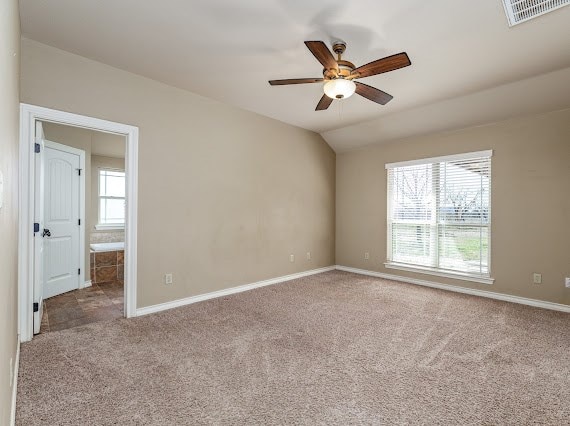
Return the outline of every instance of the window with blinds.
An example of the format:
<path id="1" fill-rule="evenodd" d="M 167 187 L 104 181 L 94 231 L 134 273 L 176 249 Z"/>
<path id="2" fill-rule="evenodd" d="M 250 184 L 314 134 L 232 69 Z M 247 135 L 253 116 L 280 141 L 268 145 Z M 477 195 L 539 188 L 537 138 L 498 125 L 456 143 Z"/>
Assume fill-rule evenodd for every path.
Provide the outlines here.
<path id="1" fill-rule="evenodd" d="M 124 227 L 125 221 L 125 172 L 116 170 L 100 169 L 99 172 L 99 222 L 96 226 L 97 229 L 112 228 L 119 228 Z"/>
<path id="2" fill-rule="evenodd" d="M 490 234 L 491 212 L 490 206 L 491 176 L 491 161 L 492 151 L 478 152 L 406 162 L 387 164 L 388 178 L 388 243 L 387 266 L 398 265 L 427 270 L 455 273 L 476 277 L 489 277 L 490 267 Z"/>

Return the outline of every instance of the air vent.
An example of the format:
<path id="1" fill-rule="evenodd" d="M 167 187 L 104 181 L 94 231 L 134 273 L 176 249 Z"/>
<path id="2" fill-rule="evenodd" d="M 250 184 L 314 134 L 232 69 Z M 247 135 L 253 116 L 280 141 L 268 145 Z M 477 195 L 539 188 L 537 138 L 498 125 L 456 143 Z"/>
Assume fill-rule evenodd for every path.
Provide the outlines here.
<path id="1" fill-rule="evenodd" d="M 503 0 L 503 1 L 510 27 L 529 20 L 557 9 L 570 4 L 570 0 Z"/>

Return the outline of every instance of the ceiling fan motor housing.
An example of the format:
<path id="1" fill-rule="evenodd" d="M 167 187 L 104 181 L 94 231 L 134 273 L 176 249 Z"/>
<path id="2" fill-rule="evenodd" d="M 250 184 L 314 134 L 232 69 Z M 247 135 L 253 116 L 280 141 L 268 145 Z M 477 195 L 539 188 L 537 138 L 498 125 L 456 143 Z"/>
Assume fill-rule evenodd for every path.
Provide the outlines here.
<path id="1" fill-rule="evenodd" d="M 330 80 L 338 78 L 344 78 L 351 79 L 355 77 L 352 73 L 355 68 L 355 65 L 348 61 L 342 60 L 337 60 L 338 69 L 323 69 L 323 76 L 325 80 Z"/>
<path id="2" fill-rule="evenodd" d="M 350 77 L 352 72 L 355 68 L 355 65 L 348 61 L 343 60 L 339 60 L 337 61 L 339 68 L 339 75 L 345 78 Z"/>

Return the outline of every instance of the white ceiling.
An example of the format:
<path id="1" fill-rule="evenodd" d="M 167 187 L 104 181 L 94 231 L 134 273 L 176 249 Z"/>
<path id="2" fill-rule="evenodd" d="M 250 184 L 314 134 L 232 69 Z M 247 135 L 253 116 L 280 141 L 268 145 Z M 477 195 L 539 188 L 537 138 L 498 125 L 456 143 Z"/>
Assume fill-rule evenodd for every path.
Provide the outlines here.
<path id="1" fill-rule="evenodd" d="M 497 108 L 491 101 L 500 100 L 500 111 L 520 110 L 521 96 L 509 96 L 518 93 L 517 88 L 504 89 L 509 83 L 524 80 L 519 90 L 529 83 L 542 108 L 570 104 L 568 85 L 561 87 L 553 103 L 543 98 L 542 86 L 552 94 L 551 80 L 531 77 L 570 67 L 570 6 L 512 28 L 508 27 L 501 0 L 405 0 L 318 1 L 298 0 L 174 0 L 151 1 L 129 0 L 20 0 L 22 32 L 27 37 L 86 57 L 298 126 L 318 132 L 338 151 L 407 135 L 479 123 L 472 117 L 487 117 L 488 107 Z M 320 77 L 322 68 L 303 44 L 303 40 L 322 40 L 328 42 L 342 38 L 348 46 L 344 57 L 358 65 L 405 50 L 413 61 L 411 67 L 361 80 L 393 95 L 394 99 L 386 106 L 381 106 L 356 95 L 343 101 L 337 101 L 326 111 L 313 111 L 322 93 L 321 84 L 269 87 L 267 79 Z M 429 120 L 424 119 L 428 104 L 434 107 Z M 399 128 L 385 131 L 387 123 L 398 123 Z M 478 93 L 487 94 L 489 101 L 479 97 Z M 454 113 L 451 121 L 445 111 Z M 406 118 L 419 120 L 410 124 Z M 537 99 L 528 97 L 528 104 Z"/>

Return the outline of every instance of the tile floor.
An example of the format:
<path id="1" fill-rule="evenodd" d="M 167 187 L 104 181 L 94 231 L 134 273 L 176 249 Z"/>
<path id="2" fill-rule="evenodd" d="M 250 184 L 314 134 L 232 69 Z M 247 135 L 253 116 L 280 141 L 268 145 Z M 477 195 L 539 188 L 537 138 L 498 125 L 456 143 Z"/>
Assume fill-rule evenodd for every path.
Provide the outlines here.
<path id="1" fill-rule="evenodd" d="M 122 281 L 115 281 L 111 282 L 94 284 L 90 287 L 66 293 L 44 300 L 44 308 L 40 333 L 62 330 L 77 326 L 99 321 L 119 318 L 124 316 L 124 290 Z"/>

